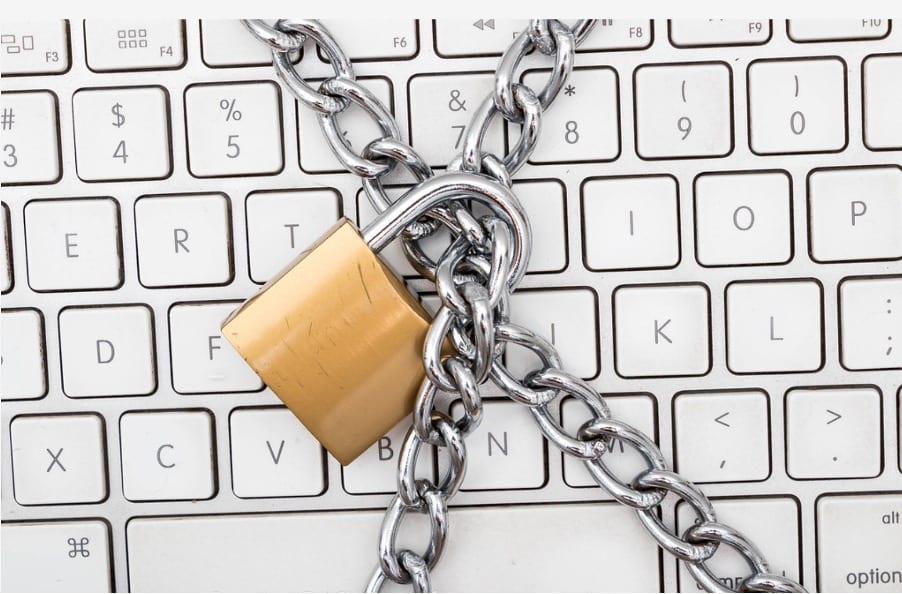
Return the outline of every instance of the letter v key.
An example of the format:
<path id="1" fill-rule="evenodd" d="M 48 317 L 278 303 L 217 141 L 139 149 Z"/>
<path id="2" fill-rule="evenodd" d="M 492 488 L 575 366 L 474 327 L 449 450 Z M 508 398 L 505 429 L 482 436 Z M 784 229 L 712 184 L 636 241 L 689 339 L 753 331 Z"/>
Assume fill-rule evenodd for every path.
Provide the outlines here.
<path id="1" fill-rule="evenodd" d="M 281 441 L 277 452 L 273 452 L 272 446 L 269 440 L 266 440 L 267 447 L 273 460 L 274 464 L 278 464 L 280 460 L 284 446 L 285 442 L 284 440 Z"/>

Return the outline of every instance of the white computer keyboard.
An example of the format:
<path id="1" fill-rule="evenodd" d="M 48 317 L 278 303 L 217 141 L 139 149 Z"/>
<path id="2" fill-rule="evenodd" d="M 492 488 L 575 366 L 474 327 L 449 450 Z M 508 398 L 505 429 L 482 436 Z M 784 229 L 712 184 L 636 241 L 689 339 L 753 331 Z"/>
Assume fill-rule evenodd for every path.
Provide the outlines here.
<path id="1" fill-rule="evenodd" d="M 346 469 L 325 453 L 218 333 L 222 319 L 342 214 L 363 226 L 374 216 L 357 178 L 340 170 L 310 110 L 300 109 L 275 80 L 268 51 L 235 21 L 196 20 L 3 22 L 0 34 L 0 179 L 2 183 L 2 590 L 267 591 L 360 589 L 376 564 L 377 529 L 395 483 L 395 465 L 405 427 L 398 427 Z M 651 434 L 674 465 L 714 499 L 718 515 L 758 543 L 776 571 L 800 580 L 811 590 L 896 591 L 902 588 L 902 58 L 902 33 L 886 18 L 839 21 L 601 20 L 581 47 L 569 84 L 545 117 L 539 146 L 514 183 L 535 229 L 535 249 L 522 289 L 511 298 L 512 319 L 546 335 L 559 349 L 567 367 L 603 390 L 615 415 Z M 694 580 L 654 546 L 634 516 L 598 489 L 581 466 L 547 446 L 525 410 L 490 389 L 482 425 L 468 440 L 469 471 L 452 509 L 448 549 L 432 581 L 439 590 L 696 591 Z M 452 21 L 325 21 L 353 60 L 360 79 L 394 110 L 406 138 L 435 167 L 452 160 L 473 109 L 489 94 L 499 54 L 527 21 L 475 18 Z M 430 308 L 437 300 L 394 245 L 383 254 Z M 362 146 L 379 131 L 353 110 L 340 119 L 351 145 Z M 747 572 L 740 558 L 718 553 L 711 565 L 733 588 Z M 609 455 L 611 466 L 626 475 L 642 466 L 638 454 L 622 446 Z M 329 76 L 329 68 L 308 46 L 298 68 L 311 80 Z M 523 64 L 525 79 L 539 85 L 548 63 L 532 55 Z M 501 152 L 512 131 L 497 123 L 487 131 L 487 145 Z M 565 400 L 559 409 L 568 430 L 581 425 L 582 408 Z M 690 510 L 669 506 L 663 521 L 687 525 Z M 529 369 L 529 357 L 513 350 L 505 355 L 512 370 Z M 425 534 L 401 535 L 419 549 Z"/>

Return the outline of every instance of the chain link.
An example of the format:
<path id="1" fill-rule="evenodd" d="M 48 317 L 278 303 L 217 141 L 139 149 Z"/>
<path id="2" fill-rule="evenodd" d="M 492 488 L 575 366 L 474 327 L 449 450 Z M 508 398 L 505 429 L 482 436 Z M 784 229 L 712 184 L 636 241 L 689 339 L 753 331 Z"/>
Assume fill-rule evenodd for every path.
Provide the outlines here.
<path id="1" fill-rule="evenodd" d="M 585 381 L 562 370 L 562 359 L 553 345 L 528 329 L 509 322 L 509 297 L 523 276 L 531 244 L 528 222 L 509 212 L 499 212 L 477 219 L 463 202 L 494 191 L 485 178 L 509 188 L 512 176 L 528 159 L 537 144 L 543 113 L 550 107 L 572 70 L 576 48 L 595 23 L 584 19 L 569 27 L 558 20 L 534 19 L 504 53 L 495 76 L 494 92 L 480 104 L 463 136 L 462 153 L 448 165 L 449 172 L 437 176 L 413 148 L 401 140 L 398 126 L 387 108 L 357 81 L 350 61 L 329 31 L 316 20 L 282 19 L 271 26 L 262 21 L 244 21 L 249 31 L 271 48 L 277 76 L 302 105 L 319 113 L 322 131 L 338 160 L 358 177 L 378 214 L 393 208 L 382 180 L 400 164 L 419 184 L 413 188 L 431 209 L 421 219 L 403 218 L 402 229 L 384 225 L 370 237 L 380 246 L 401 232 L 404 250 L 415 269 L 434 282 L 442 304 L 429 327 L 423 350 L 425 377 L 416 401 L 412 423 L 399 454 L 397 492 L 386 512 L 379 538 L 379 563 L 366 587 L 368 591 L 380 591 L 387 578 L 421 592 L 431 590 L 430 571 L 441 558 L 448 532 L 448 503 L 461 486 L 468 465 L 464 438 L 478 426 L 483 414 L 480 385 L 490 378 L 512 399 L 527 406 L 544 436 L 562 451 L 583 461 L 594 480 L 619 502 L 634 509 L 647 531 L 660 546 L 684 562 L 691 574 L 707 591 L 727 591 L 706 563 L 722 545 L 736 550 L 749 566 L 750 574 L 739 583 L 739 592 L 805 592 L 800 583 L 771 573 L 764 556 L 740 532 L 718 521 L 711 501 L 692 483 L 674 472 L 653 440 L 628 424 L 612 418 L 604 398 Z M 382 133 L 356 153 L 340 132 L 337 117 L 353 104 L 371 118 Z M 325 56 L 335 75 L 313 88 L 292 63 L 291 55 L 309 42 Z M 636 450 L 646 462 L 646 468 L 628 480 L 615 475 L 604 460 L 615 440 Z M 396 547 L 397 537 L 408 514 L 426 515 L 430 525 L 429 541 L 422 553 Z M 534 50 L 553 59 L 548 80 L 538 92 L 517 81 L 519 63 Z M 498 114 L 521 131 L 508 154 L 497 156 L 483 146 L 487 129 Z M 565 396 L 583 402 L 591 416 L 573 435 L 564 430 L 551 405 Z M 681 535 L 662 521 L 661 506 L 670 494 L 691 507 L 698 519 Z M 542 366 L 518 378 L 502 364 L 501 355 L 509 342 L 537 354 Z M 436 485 L 429 477 L 417 476 L 417 463 L 422 447 L 435 447 L 445 472 Z M 452 241 L 436 262 L 427 256 L 419 242 L 444 226 L 451 232 Z M 435 408 L 438 390 L 460 398 L 463 411 L 456 420 Z M 446 356 L 449 343 L 457 354 Z"/>

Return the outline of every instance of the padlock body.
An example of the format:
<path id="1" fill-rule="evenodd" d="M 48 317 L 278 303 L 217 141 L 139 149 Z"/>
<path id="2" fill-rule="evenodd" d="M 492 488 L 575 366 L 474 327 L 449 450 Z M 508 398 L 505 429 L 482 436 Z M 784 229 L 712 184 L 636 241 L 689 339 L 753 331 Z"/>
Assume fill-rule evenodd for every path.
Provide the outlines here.
<path id="1" fill-rule="evenodd" d="M 366 245 L 357 229 L 346 219 L 342 219 L 313 246 L 294 261 L 224 322 L 222 333 L 263 380 L 335 458 L 346 466 L 413 411 L 416 394 L 423 379 L 422 347 L 430 317 L 403 284 Z"/>

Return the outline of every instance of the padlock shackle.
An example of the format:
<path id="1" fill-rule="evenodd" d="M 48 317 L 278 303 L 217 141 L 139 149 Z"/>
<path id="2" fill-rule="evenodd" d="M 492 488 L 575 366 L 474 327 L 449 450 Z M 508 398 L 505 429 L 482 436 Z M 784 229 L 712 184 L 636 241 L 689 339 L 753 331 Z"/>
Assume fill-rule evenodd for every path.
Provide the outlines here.
<path id="1" fill-rule="evenodd" d="M 424 215 L 432 208 L 450 199 L 474 200 L 490 208 L 493 213 L 509 225 L 514 239 L 513 246 L 510 286 L 514 287 L 519 283 L 526 271 L 532 244 L 532 234 L 530 225 L 523 208 L 511 189 L 487 177 L 468 173 L 448 172 L 437 175 L 422 182 L 412 188 L 392 204 L 361 232 L 363 239 L 374 252 L 380 252 L 409 225 Z"/>

